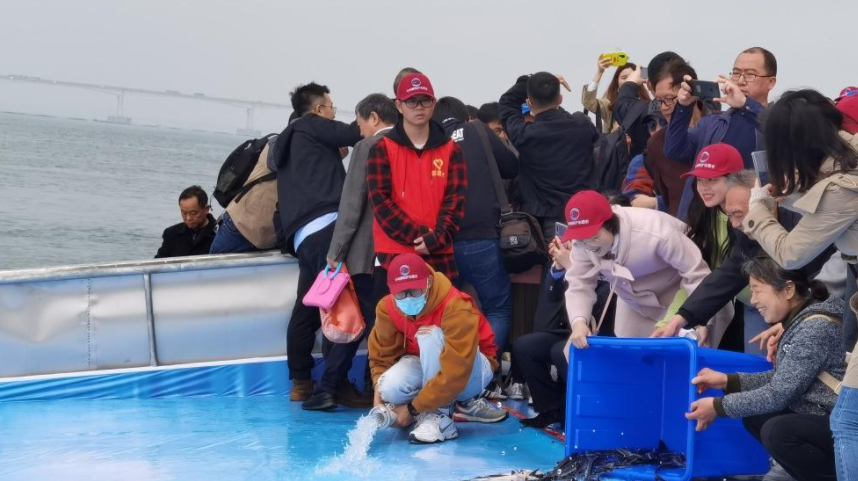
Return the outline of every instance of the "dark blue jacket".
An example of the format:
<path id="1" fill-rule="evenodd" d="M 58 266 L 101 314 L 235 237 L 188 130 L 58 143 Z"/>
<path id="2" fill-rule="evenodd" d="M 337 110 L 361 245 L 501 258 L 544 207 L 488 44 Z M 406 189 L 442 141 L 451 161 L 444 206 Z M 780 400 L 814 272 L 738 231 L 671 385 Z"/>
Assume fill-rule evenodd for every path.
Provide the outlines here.
<path id="1" fill-rule="evenodd" d="M 521 200 L 521 210 L 536 217 L 564 219 L 563 211 L 565 204 L 572 195 L 580 191 L 590 189 L 592 185 L 592 171 L 594 164 L 594 145 L 598 138 L 598 132 L 588 117 L 580 112 L 572 114 L 560 109 L 556 109 L 540 113 L 532 124 L 526 123 L 521 112 L 521 106 L 527 98 L 526 85 L 528 76 L 522 76 L 499 100 L 500 116 L 510 140 L 519 152 L 519 192 Z"/>
<path id="2" fill-rule="evenodd" d="M 664 154 L 669 158 L 692 165 L 697 155 L 703 148 L 722 141 L 727 133 L 732 119 L 734 115 L 751 116 L 751 122 L 759 125 L 759 116 L 765 108 L 757 101 L 748 96 L 746 106 L 742 109 L 731 109 L 722 113 L 704 116 L 695 127 L 689 128 L 694 106 L 684 106 L 677 104 L 668 126 L 665 139 Z M 677 216 L 681 220 L 686 221 L 691 200 L 695 194 L 692 187 L 694 177 L 689 177 L 685 185 Z M 757 128 L 756 135 L 757 150 L 764 150 L 762 133 Z M 754 165 L 748 165 L 747 160 L 745 168 L 752 169 Z"/>

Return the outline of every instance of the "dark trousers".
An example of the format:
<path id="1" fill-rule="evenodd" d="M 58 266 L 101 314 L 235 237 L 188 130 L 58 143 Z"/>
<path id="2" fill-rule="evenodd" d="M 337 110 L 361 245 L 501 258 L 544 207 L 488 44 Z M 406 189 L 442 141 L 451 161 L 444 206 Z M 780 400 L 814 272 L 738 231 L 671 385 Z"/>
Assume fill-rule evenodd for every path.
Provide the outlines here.
<path id="1" fill-rule="evenodd" d="M 375 322 L 376 305 L 388 292 L 385 270 L 379 268 L 373 275 L 367 274 L 360 274 L 353 276 L 352 280 L 366 327 L 362 336 L 351 343 L 343 344 L 336 344 L 323 337 L 323 354 L 325 361 L 325 370 L 320 383 L 320 389 L 334 395 L 338 383 L 346 378 L 352 366 L 352 362 L 362 341 L 370 334 Z M 368 390 L 372 385 L 367 362 L 367 368 L 364 375 L 364 391 Z"/>
<path id="2" fill-rule="evenodd" d="M 760 441 L 773 459 L 798 481 L 837 481 L 833 437 L 830 427 L 829 416 L 798 414 L 791 411 L 782 412 L 744 418 L 743 423 L 747 431 Z"/>
<path id="3" fill-rule="evenodd" d="M 852 352 L 858 338 L 858 320 L 856 320 L 856 315 L 852 309 L 847 308 L 843 318 L 843 328 L 844 340 L 843 347 L 848 352 Z M 858 290 L 858 284 L 856 284 L 856 271 L 855 266 L 851 264 L 847 264 L 847 279 L 845 295 L 845 300 L 848 306 L 851 298 Z"/>
<path id="4" fill-rule="evenodd" d="M 295 303 L 287 329 L 287 362 L 290 373 L 290 379 L 299 380 L 310 380 L 314 361 L 312 354 L 316 338 L 316 333 L 322 325 L 318 308 L 305 306 L 302 301 L 317 277 L 327 264 L 326 257 L 332 237 L 335 223 L 331 224 L 304 239 L 297 252 L 297 256 L 299 263 L 299 276 Z"/>
<path id="5" fill-rule="evenodd" d="M 536 332 L 523 336 L 516 340 L 513 346 L 513 357 L 515 361 L 517 374 L 521 376 L 528 386 L 533 400 L 534 408 L 538 413 L 565 409 L 566 378 L 568 366 L 563 350 L 569 336 L 569 331 L 558 330 L 547 332 Z M 558 381 L 554 381 L 549 373 L 552 365 L 556 367 L 558 375 Z"/>

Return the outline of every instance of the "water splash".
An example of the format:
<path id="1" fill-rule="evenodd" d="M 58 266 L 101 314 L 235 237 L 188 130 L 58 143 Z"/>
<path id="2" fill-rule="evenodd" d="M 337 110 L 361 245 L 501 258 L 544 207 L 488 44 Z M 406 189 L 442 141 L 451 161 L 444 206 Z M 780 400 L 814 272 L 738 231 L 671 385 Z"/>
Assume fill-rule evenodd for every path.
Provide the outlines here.
<path id="1" fill-rule="evenodd" d="M 347 433 L 348 442 L 343 453 L 332 458 L 326 466 L 316 468 L 316 475 L 348 474 L 365 479 L 380 469 L 380 461 L 368 457 L 368 451 L 378 429 L 377 421 L 373 417 L 363 416 L 358 419 L 356 426 Z"/>

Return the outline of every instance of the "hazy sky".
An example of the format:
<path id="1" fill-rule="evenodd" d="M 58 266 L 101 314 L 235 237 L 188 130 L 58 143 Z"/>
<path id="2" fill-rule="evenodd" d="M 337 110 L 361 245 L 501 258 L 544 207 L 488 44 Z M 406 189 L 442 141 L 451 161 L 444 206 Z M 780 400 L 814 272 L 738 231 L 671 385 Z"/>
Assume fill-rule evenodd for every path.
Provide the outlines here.
<path id="1" fill-rule="evenodd" d="M 0 0 L 0 74 L 21 74 L 56 79 L 223 96 L 288 103 L 288 91 L 300 83 L 314 80 L 329 85 L 335 103 L 346 115 L 364 95 L 377 91 L 390 94 L 393 76 L 403 66 L 415 66 L 429 75 L 439 96 L 452 95 L 474 105 L 497 99 L 520 74 L 543 70 L 564 74 L 574 89 L 565 99 L 567 109 L 580 109 L 580 87 L 592 77 L 598 53 L 619 48 L 629 53 L 632 60 L 645 62 L 659 51 L 674 50 L 688 59 L 704 79 L 728 72 L 740 50 L 757 44 L 773 50 L 779 61 L 778 90 L 811 85 L 832 97 L 845 85 L 858 84 L 858 69 L 855 62 L 855 1 L 667 1 L 425 0 L 417 3 L 401 0 L 310 0 L 301 2 L 266 0 Z M 103 119 L 114 112 L 114 97 L 85 91 L 0 81 L 0 110 Z M 140 96 L 126 96 L 124 113 L 139 122 L 231 131 L 244 125 L 244 110 L 224 106 Z M 280 131 L 289 112 L 263 111 L 257 114 L 257 128 Z"/>

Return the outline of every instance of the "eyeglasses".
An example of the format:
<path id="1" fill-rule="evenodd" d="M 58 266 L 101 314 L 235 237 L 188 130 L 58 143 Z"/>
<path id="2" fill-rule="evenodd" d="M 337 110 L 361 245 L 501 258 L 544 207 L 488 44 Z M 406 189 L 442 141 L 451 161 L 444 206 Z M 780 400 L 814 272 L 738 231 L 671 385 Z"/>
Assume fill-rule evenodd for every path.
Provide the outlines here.
<path id="1" fill-rule="evenodd" d="M 676 103 L 678 97 L 674 96 L 673 97 L 657 98 L 659 97 L 654 98 L 654 101 L 661 105 L 669 107 Z"/>
<path id="2" fill-rule="evenodd" d="M 774 76 L 768 75 L 760 75 L 753 73 L 732 72 L 731 76 L 731 80 L 735 82 L 740 81 L 740 78 L 744 78 L 747 83 L 752 83 L 756 81 L 758 77 L 768 78 Z"/>
<path id="3" fill-rule="evenodd" d="M 418 104 L 420 107 L 427 108 L 432 107 L 436 101 L 434 98 L 426 97 L 420 98 L 411 98 L 405 101 L 404 102 L 407 107 L 413 109 L 418 107 Z"/>
<path id="4" fill-rule="evenodd" d="M 394 298 L 398 300 L 403 300 L 409 297 L 414 298 L 419 298 L 424 294 L 425 290 L 423 289 L 411 289 L 403 291 L 393 294 Z"/>
<path id="5" fill-rule="evenodd" d="M 338 110 L 336 106 L 330 105 L 320 104 L 320 107 L 324 107 L 329 108 L 331 109 L 333 114 L 336 115 L 336 114 Z"/>

